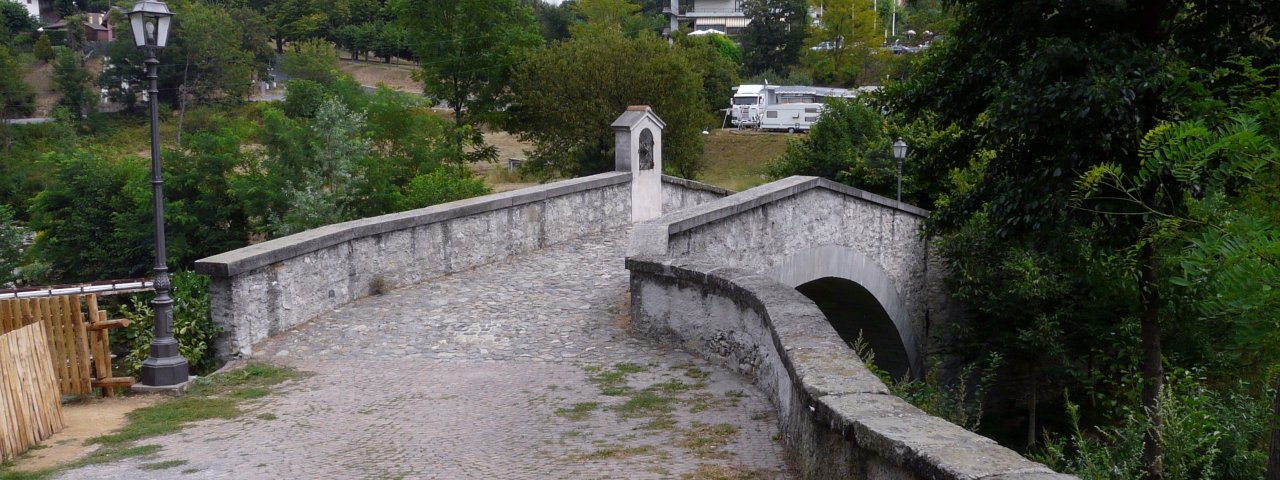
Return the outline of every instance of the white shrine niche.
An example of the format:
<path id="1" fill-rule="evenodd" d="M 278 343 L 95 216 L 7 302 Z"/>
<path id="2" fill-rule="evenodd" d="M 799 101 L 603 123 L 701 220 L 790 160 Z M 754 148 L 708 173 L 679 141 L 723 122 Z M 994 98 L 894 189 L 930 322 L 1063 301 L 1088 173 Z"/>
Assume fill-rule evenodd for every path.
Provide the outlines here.
<path id="1" fill-rule="evenodd" d="M 662 213 L 662 131 L 666 124 L 647 106 L 631 106 L 611 125 L 615 131 L 615 166 L 617 171 L 628 171 L 632 173 L 632 221 L 637 222 L 659 217 Z"/>

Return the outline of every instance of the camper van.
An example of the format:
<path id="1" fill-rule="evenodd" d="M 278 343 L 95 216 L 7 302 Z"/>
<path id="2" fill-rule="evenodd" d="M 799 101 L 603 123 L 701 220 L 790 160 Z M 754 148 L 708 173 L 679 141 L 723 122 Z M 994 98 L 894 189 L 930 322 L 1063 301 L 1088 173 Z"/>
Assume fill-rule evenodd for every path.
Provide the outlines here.
<path id="1" fill-rule="evenodd" d="M 835 98 L 853 98 L 857 93 L 848 89 L 801 86 L 740 85 L 735 92 L 730 110 L 733 125 L 743 128 L 758 128 L 762 130 L 785 131 L 793 132 L 809 130 L 820 115 L 826 102 Z"/>

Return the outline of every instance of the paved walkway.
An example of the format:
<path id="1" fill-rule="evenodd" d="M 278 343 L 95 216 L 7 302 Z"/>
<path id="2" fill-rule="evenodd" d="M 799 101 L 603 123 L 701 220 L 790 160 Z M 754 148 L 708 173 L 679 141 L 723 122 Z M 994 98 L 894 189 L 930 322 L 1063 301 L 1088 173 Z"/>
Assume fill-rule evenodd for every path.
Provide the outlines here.
<path id="1" fill-rule="evenodd" d="M 458 479 L 629 478 L 789 478 L 770 405 L 745 379 L 679 351 L 662 349 L 626 334 L 628 277 L 622 263 L 626 231 L 616 231 L 361 300 L 268 341 L 258 348 L 261 357 L 316 374 L 285 385 L 284 392 L 256 402 L 251 413 L 238 420 L 203 422 L 179 434 L 148 441 L 164 447 L 160 454 L 71 472 L 61 478 L 127 479 L 424 478 Z M 143 470 L 142 465 L 181 459 L 188 463 L 168 470 Z"/>

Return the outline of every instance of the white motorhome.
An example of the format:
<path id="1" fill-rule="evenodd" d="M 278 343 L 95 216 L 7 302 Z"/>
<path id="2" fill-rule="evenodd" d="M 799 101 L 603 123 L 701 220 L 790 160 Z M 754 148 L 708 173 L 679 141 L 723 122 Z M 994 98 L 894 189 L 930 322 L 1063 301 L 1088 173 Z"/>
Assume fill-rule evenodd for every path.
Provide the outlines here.
<path id="1" fill-rule="evenodd" d="M 770 106 L 764 109 L 758 128 L 767 131 L 785 131 L 789 132 L 808 131 L 818 119 L 824 108 L 824 104 L 816 103 L 790 103 Z"/>
<path id="2" fill-rule="evenodd" d="M 800 86 L 742 85 L 736 90 L 730 109 L 733 124 L 741 128 L 758 128 L 763 130 L 808 131 L 824 109 L 826 102 L 836 98 L 853 98 L 859 93 L 848 89 Z"/>

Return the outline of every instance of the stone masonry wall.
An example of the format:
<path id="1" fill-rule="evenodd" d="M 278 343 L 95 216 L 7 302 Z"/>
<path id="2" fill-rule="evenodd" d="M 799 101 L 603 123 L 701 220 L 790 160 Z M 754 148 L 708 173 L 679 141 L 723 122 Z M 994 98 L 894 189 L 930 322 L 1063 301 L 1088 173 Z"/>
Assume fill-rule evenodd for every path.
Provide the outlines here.
<path id="1" fill-rule="evenodd" d="M 882 305 L 892 316 L 903 315 L 902 324 L 911 330 L 901 334 L 912 357 L 926 349 L 927 326 L 931 308 L 943 305 L 944 291 L 930 287 L 929 265 L 928 242 L 920 233 L 928 212 L 919 208 L 823 179 L 812 177 L 790 177 L 719 200 L 680 210 L 637 225 L 633 231 L 632 254 L 653 254 L 706 261 L 719 265 L 751 270 L 781 281 L 784 272 L 829 272 L 828 264 L 797 265 L 789 262 L 807 251 L 822 247 L 837 246 L 866 258 L 888 276 L 888 285 L 862 285 L 874 292 L 878 286 L 894 291 L 885 297 L 895 297 L 901 305 Z M 921 365 L 914 363 L 917 375 Z M 817 256 L 806 256 L 811 263 Z"/>
<path id="2" fill-rule="evenodd" d="M 992 441 L 928 414 L 892 395 L 843 342 L 814 303 L 795 290 L 756 272 L 669 257 L 640 255 L 626 260 L 631 276 L 633 333 L 693 351 L 750 377 L 775 404 L 784 441 L 804 478 L 1051 480 L 1076 478 L 1055 473 Z"/>
<path id="3" fill-rule="evenodd" d="M 618 228 L 630 223 L 630 174 L 614 172 L 453 202 L 426 208 L 326 226 L 203 259 L 197 262 L 196 271 L 211 276 L 212 317 L 224 329 L 216 347 L 220 361 L 251 353 L 253 344 L 340 306 L 371 294 L 375 288 L 389 289 L 464 270 L 579 237 Z M 672 178 L 664 183 L 664 193 L 671 195 L 673 208 L 694 205 L 722 196 L 716 188 Z"/>

